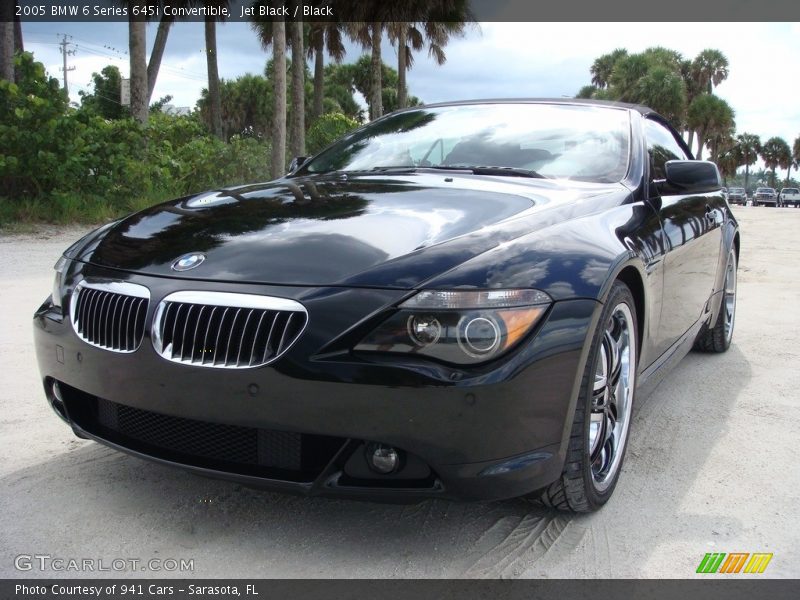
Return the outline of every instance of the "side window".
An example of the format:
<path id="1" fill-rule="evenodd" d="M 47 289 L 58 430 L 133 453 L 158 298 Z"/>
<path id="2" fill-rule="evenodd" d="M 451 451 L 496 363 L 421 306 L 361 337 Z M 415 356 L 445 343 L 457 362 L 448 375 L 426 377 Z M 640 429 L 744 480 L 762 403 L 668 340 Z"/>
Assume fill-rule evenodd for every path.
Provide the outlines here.
<path id="1" fill-rule="evenodd" d="M 647 144 L 648 152 L 650 156 L 652 175 L 652 179 L 663 179 L 665 175 L 664 165 L 669 160 L 685 160 L 689 158 L 675 139 L 671 131 L 658 122 L 647 119 L 645 121 L 645 133 Z"/>

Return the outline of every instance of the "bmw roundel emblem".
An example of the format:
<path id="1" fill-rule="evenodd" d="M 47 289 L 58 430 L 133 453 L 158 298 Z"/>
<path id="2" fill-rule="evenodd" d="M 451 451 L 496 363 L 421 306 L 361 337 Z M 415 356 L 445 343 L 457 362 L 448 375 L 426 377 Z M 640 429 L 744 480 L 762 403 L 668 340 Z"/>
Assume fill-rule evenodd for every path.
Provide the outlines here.
<path id="1" fill-rule="evenodd" d="M 171 268 L 176 271 L 182 272 L 183 271 L 187 271 L 196 267 L 203 263 L 206 257 L 203 253 L 190 253 L 180 257 L 172 264 Z"/>

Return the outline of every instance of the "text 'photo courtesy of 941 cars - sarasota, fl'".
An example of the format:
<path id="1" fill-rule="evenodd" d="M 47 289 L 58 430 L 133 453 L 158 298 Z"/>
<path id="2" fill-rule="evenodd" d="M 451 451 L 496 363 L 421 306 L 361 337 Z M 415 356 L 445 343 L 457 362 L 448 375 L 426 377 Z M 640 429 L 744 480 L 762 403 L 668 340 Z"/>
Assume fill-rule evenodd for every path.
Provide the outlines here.
<path id="1" fill-rule="evenodd" d="M 278 180 L 207 192 L 160 204 L 97 229 L 67 249 L 57 263 L 53 292 L 34 316 L 36 351 L 47 400 L 77 434 L 139 457 L 252 486 L 308 494 L 405 501 L 433 498 L 488 500 L 525 496 L 566 511 L 597 510 L 611 497 L 621 471 L 636 398 L 642 398 L 691 349 L 723 353 L 732 342 L 740 236 L 715 164 L 696 160 L 671 125 L 646 107 L 581 100 L 491 100 L 428 105 L 395 112 L 352 132 L 312 158 L 296 158 L 289 174 Z"/>

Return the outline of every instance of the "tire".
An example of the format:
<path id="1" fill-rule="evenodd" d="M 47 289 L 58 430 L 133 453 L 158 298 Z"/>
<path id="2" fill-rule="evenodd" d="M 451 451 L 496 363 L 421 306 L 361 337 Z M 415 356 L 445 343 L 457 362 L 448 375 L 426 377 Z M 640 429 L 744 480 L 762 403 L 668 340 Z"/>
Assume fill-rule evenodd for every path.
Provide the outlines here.
<path id="1" fill-rule="evenodd" d="M 634 398 L 638 359 L 638 327 L 633 296 L 627 286 L 617 280 L 613 285 L 592 338 L 592 342 L 575 411 L 564 469 L 559 479 L 537 494 L 537 500 L 547 506 L 560 510 L 579 513 L 591 512 L 603 506 L 612 495 L 620 474 L 626 448 Z"/>
<path id="2" fill-rule="evenodd" d="M 735 323 L 737 276 L 738 262 L 736 257 L 735 248 L 730 249 L 726 266 L 723 295 L 719 311 L 713 326 L 705 324 L 698 335 L 693 347 L 696 350 L 704 352 L 721 353 L 727 351 L 731 343 Z"/>

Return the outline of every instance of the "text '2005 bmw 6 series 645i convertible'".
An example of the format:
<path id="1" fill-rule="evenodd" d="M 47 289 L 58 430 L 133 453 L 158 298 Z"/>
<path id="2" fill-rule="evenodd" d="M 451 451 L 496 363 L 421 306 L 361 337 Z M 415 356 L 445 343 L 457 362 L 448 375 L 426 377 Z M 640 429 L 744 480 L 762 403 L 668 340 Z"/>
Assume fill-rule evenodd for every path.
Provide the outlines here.
<path id="1" fill-rule="evenodd" d="M 216 190 L 157 205 L 95 230 L 69 248 L 57 263 L 53 293 L 34 315 L 36 349 L 47 400 L 77 434 L 140 457 L 255 486 L 302 493 L 403 500 L 424 498 L 493 499 L 530 495 L 560 509 L 589 512 L 603 505 L 615 489 L 630 432 L 632 406 L 691 348 L 722 353 L 729 347 L 734 326 L 739 233 L 714 163 L 697 161 L 668 122 L 645 107 L 577 100 L 501 100 L 437 104 L 394 112 L 353 132 L 275 181 Z"/>

